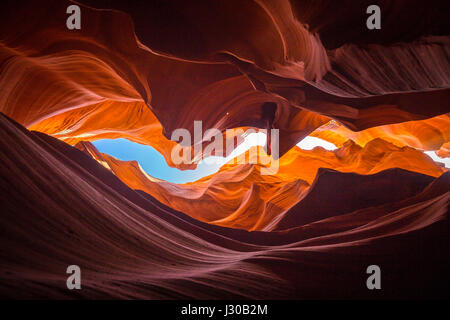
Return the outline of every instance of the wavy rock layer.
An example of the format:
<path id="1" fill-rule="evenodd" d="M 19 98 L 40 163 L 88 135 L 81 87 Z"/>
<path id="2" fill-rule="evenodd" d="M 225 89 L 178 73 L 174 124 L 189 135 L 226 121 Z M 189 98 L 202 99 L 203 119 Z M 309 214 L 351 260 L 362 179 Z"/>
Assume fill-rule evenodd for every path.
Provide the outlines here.
<path id="1" fill-rule="evenodd" d="M 407 191 L 380 206 L 375 203 L 361 207 L 361 202 L 353 202 L 352 212 L 340 212 L 312 217 L 310 223 L 282 232 L 248 232 L 205 224 L 163 205 L 147 194 L 134 191 L 86 154 L 64 143 L 40 133 L 32 133 L 1 115 L 0 122 L 0 143 L 4 165 L 0 166 L 2 180 L 1 251 L 0 293 L 3 297 L 26 298 L 290 298 L 377 297 L 375 293 L 364 288 L 365 268 L 372 263 L 380 264 L 390 280 L 383 290 L 383 297 L 444 297 L 449 290 L 442 278 L 446 273 L 450 257 L 446 249 L 448 238 L 449 173 L 434 178 L 397 169 L 363 177 L 356 175 L 324 170 L 318 176 L 309 193 L 324 197 L 316 200 L 325 203 L 329 196 L 316 189 L 338 180 L 348 186 L 340 191 L 353 201 L 352 194 L 356 191 L 363 193 L 366 188 L 378 197 L 392 180 L 385 180 L 385 175 L 408 176 L 404 181 Z M 74 292 L 66 289 L 66 267 L 72 264 L 78 264 L 83 269 L 83 290 Z M 355 185 L 355 179 L 365 179 L 365 184 Z"/>
<path id="2" fill-rule="evenodd" d="M 261 175 L 262 164 L 251 164 L 241 165 L 232 160 L 221 168 L 217 173 L 194 182 L 181 185 L 155 179 L 145 173 L 136 161 L 122 161 L 106 154 L 100 153 L 92 144 L 85 142 L 78 143 L 76 147 L 84 151 L 114 173 L 117 177 L 131 188 L 145 191 L 162 203 L 202 221 L 223 226 L 251 230 L 272 230 L 275 221 L 307 194 L 309 187 L 315 179 L 319 168 L 330 168 L 344 172 L 355 172 L 361 174 L 373 174 L 391 168 L 401 168 L 436 177 L 447 171 L 421 152 L 409 147 L 400 148 L 380 139 L 371 141 L 363 148 L 350 141 L 336 151 L 328 151 L 319 147 L 309 151 L 295 147 L 281 158 L 278 173 L 273 175 Z M 253 148 L 246 152 L 245 157 L 250 160 L 250 155 L 266 156 L 262 148 Z M 389 177 L 400 184 L 396 188 L 401 189 L 403 178 Z M 341 201 L 338 196 L 334 201 L 330 201 L 330 207 Z M 268 163 L 261 159 L 259 163 Z M 335 187 L 329 186 L 323 189 Z M 395 190 L 389 191 L 395 194 Z"/>
<path id="3" fill-rule="evenodd" d="M 449 157 L 450 67 L 450 31 L 444 3 L 431 1 L 381 0 L 383 28 L 377 31 L 361 30 L 369 0 L 346 6 L 331 0 L 316 1 L 224 0 L 199 2 L 167 0 L 131 4 L 127 1 L 82 0 L 82 30 L 66 29 L 66 8 L 76 2 L 64 0 L 6 2 L 0 13 L 0 126 L 2 212 L 0 218 L 0 296 L 14 298 L 312 298 L 379 297 L 364 287 L 366 266 L 380 264 L 390 283 L 383 288 L 383 298 L 448 297 L 448 231 L 449 173 L 421 152 L 428 149 L 443 157 Z M 176 142 L 168 140 L 175 129 L 185 128 L 193 135 L 194 120 L 202 120 L 203 130 L 239 128 L 280 129 L 280 171 L 270 177 L 259 174 L 263 164 L 236 165 L 230 162 L 216 174 L 186 185 L 176 185 L 147 176 L 135 162 L 123 162 L 98 152 L 87 141 L 122 137 L 155 147 L 172 167 L 193 169 L 201 154 L 192 163 L 176 165 L 169 155 Z M 307 152 L 294 146 L 308 134 L 336 143 L 340 148 L 332 152 L 318 148 Z M 66 267 L 75 263 L 83 269 L 83 291 L 73 293 L 65 288 Z M 190 144 L 206 144 L 205 139 Z"/>
<path id="4" fill-rule="evenodd" d="M 112 8 L 122 9 L 131 15 L 112 10 L 97 10 L 82 6 L 83 26 L 81 30 L 67 30 L 65 10 L 71 1 L 47 1 L 56 13 L 52 16 L 41 2 L 29 11 L 30 4 L 16 4 L 5 8 L 0 35 L 0 84 L 3 88 L 0 98 L 0 110 L 20 123 L 56 135 L 67 135 L 67 125 L 79 122 L 81 132 L 102 133 L 96 137 L 115 137 L 119 134 L 157 146 L 171 165 L 167 151 L 170 144 L 165 142 L 175 128 L 186 128 L 193 134 L 193 120 L 202 120 L 204 130 L 211 128 L 224 129 L 239 127 L 280 128 L 280 151 L 282 155 L 304 137 L 333 118 L 352 130 L 361 130 L 376 126 L 434 117 L 449 112 L 450 63 L 448 59 L 449 42 L 445 19 L 433 19 L 421 32 L 414 26 L 418 21 L 394 22 L 399 7 L 386 5 L 382 16 L 392 28 L 414 30 L 407 42 L 391 43 L 402 40 L 401 33 L 366 36 L 371 45 L 362 45 L 361 39 L 330 30 L 330 23 L 343 23 L 346 14 L 355 9 L 340 9 L 320 24 L 317 19 L 329 11 L 323 3 L 314 6 L 308 1 L 292 3 L 286 0 L 275 3 L 271 1 L 222 1 L 192 5 L 171 1 L 164 4 L 148 5 L 147 9 L 119 1 L 113 3 Z M 180 30 L 180 22 L 189 38 L 176 37 L 179 41 L 169 40 L 175 30 Z M 145 103 L 157 119 L 140 120 Z M 148 128 L 148 124 L 160 125 L 165 138 Z M 272 104 L 274 112 L 266 114 L 263 105 Z M 445 141 L 435 140 L 432 144 L 437 151 Z M 422 21 L 436 12 L 425 10 Z M 351 20 L 344 30 L 350 29 L 356 21 Z M 338 47 L 332 37 L 344 42 Z M 120 116 L 110 108 L 124 111 Z M 323 33 L 326 45 L 319 40 Z M 384 35 L 391 41 L 382 41 Z M 68 111 L 86 108 L 74 113 Z M 19 22 L 15 16 L 24 17 Z M 135 23 L 139 39 L 135 35 Z"/>
<path id="5" fill-rule="evenodd" d="M 388 141 L 398 146 L 408 146 L 422 150 L 440 150 L 442 147 L 444 151 L 446 145 L 450 139 L 450 118 L 447 114 L 433 118 L 419 121 L 410 121 L 397 124 L 376 127 L 357 132 L 352 131 L 334 122 L 327 123 L 313 132 L 311 136 L 317 137 L 331 142 L 337 146 L 340 146 L 350 139 L 360 145 L 363 146 L 372 140 L 378 138 Z M 442 158 L 449 157 L 443 150 L 441 153 L 437 152 Z"/>

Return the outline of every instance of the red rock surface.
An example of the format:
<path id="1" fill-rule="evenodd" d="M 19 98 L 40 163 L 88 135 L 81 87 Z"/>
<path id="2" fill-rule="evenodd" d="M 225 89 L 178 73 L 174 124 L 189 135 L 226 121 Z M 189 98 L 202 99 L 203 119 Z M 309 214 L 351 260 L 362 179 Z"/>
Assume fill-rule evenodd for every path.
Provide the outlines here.
<path id="1" fill-rule="evenodd" d="M 325 170 L 319 173 L 310 193 L 323 198 L 315 200 L 325 204 L 331 191 L 323 192 L 319 186 L 339 181 L 349 187 L 340 191 L 342 198 L 354 200 L 353 194 L 364 190 L 368 184 L 376 202 L 361 203 L 361 199 L 344 207 L 348 212 L 329 212 L 326 219 L 321 215 L 311 215 L 308 224 L 295 227 L 286 232 L 249 232 L 205 224 L 161 204 L 148 194 L 131 190 L 113 174 L 84 153 L 42 133 L 31 133 L 1 115 L 0 123 L 2 159 L 1 174 L 2 182 L 1 253 L 0 294 L 5 297 L 24 298 L 313 298 L 377 297 L 374 293 L 366 289 L 362 277 L 368 264 L 380 264 L 389 278 L 382 297 L 441 297 L 448 293 L 448 287 L 442 280 L 449 262 L 447 246 L 448 234 L 449 173 L 436 178 L 393 168 L 380 174 L 362 176 Z M 69 264 L 79 265 L 83 271 L 82 291 L 67 291 L 65 270 Z M 409 178 L 403 180 L 407 189 L 400 194 L 390 196 L 385 202 L 383 189 L 391 180 L 386 180 L 386 175 Z M 356 185 L 354 179 L 366 180 L 364 184 Z"/>
<path id="2" fill-rule="evenodd" d="M 449 172 L 422 152 L 434 150 L 439 157 L 449 157 L 450 123 L 450 32 L 444 2 L 435 1 L 381 0 L 383 29 L 369 32 L 364 25 L 368 1 L 343 5 L 335 1 L 287 0 L 161 1 L 133 3 L 126 1 L 82 1 L 82 29 L 66 29 L 66 9 L 73 1 L 48 0 L 5 3 L 0 14 L 0 156 L 2 212 L 0 218 L 0 297 L 18 298 L 404 298 L 448 296 L 448 230 Z M 194 120 L 202 120 L 203 129 L 251 128 L 280 130 L 280 170 L 274 175 L 260 175 L 261 164 L 226 164 L 215 174 L 182 186 L 151 178 L 134 162 L 124 162 L 97 151 L 89 141 L 107 138 L 124 138 L 155 147 L 170 165 L 184 170 L 195 168 L 196 162 L 176 165 L 169 155 L 176 143 L 169 140 L 174 129 L 184 128 L 193 133 Z M 380 296 L 364 287 L 366 266 L 379 263 L 389 282 Z M 83 267 L 83 290 L 76 292 L 65 290 L 65 268 L 73 263 Z M 307 152 L 294 146 L 309 134 L 329 141 L 340 147 L 335 152 L 317 148 Z"/>
<path id="3" fill-rule="evenodd" d="M 177 184 L 153 178 L 146 173 L 136 161 L 122 161 L 107 154 L 100 153 L 91 143 L 79 142 L 76 147 L 86 152 L 107 168 L 132 189 L 145 191 L 164 204 L 202 221 L 228 227 L 250 230 L 262 230 L 269 231 L 273 229 L 275 221 L 281 219 L 284 214 L 299 201 L 304 202 L 304 198 L 317 176 L 317 171 L 321 168 L 329 168 L 345 172 L 355 172 L 361 174 L 372 174 L 393 168 L 401 168 L 436 177 L 447 171 L 421 152 L 409 147 L 400 148 L 380 139 L 373 140 L 363 148 L 350 141 L 336 151 L 328 151 L 319 147 L 309 151 L 295 147 L 281 158 L 278 173 L 271 175 L 261 175 L 262 164 L 238 164 L 233 160 L 226 164 L 216 173 L 191 183 Z M 388 176 L 386 180 L 394 180 L 389 184 L 392 189 L 384 189 L 390 196 L 403 194 L 402 185 L 407 177 Z M 334 200 L 330 200 L 329 205 L 334 207 L 337 202 L 348 203 L 349 199 L 340 199 L 338 194 Z M 258 153 L 248 150 L 245 155 L 248 159 L 250 154 L 264 155 L 264 151 L 258 146 Z M 323 189 L 335 188 L 338 184 L 333 183 Z M 383 203 L 383 198 L 379 198 L 379 203 Z M 373 198 L 371 191 L 368 197 Z M 364 188 L 363 193 L 369 192 Z"/>
<path id="4" fill-rule="evenodd" d="M 315 8 L 308 1 L 292 4 L 285 0 L 279 2 L 249 1 L 244 5 L 237 1 L 220 1 L 216 4 L 202 4 L 197 7 L 170 0 L 166 6 L 148 8 L 154 17 L 161 13 L 160 19 L 147 19 L 137 12 L 143 10 L 118 1 L 115 6 L 128 8 L 131 16 L 119 11 L 96 10 L 83 6 L 83 29 L 75 31 L 65 28 L 67 1 L 49 1 L 47 6 L 39 4 L 29 11 L 30 4 L 16 4 L 7 10 L 0 30 L 2 66 L 0 110 L 25 126 L 37 125 L 41 121 L 70 110 L 91 106 L 96 110 L 114 104 L 116 109 L 129 108 L 120 118 L 121 125 L 116 125 L 110 137 L 117 137 L 117 131 L 129 135 L 128 124 L 135 123 L 136 139 L 145 139 L 148 144 L 161 144 L 165 138 L 160 136 L 155 143 L 148 133 L 148 122 L 139 123 L 141 107 L 136 102 L 146 104 L 162 126 L 164 136 L 169 138 L 176 127 L 192 130 L 194 120 L 203 120 L 203 128 L 225 129 L 250 126 L 265 128 L 269 125 L 280 130 L 280 153 L 284 154 L 301 139 L 332 118 L 354 131 L 381 125 L 428 118 L 446 113 L 450 110 L 448 85 L 450 64 L 446 55 L 449 45 L 444 20 L 436 19 L 413 40 L 386 46 L 377 35 L 370 46 L 359 45 L 355 39 L 332 50 L 321 43 L 319 26 L 306 27 L 324 8 L 320 4 Z M 164 22 L 166 27 L 160 25 L 168 7 L 189 21 L 187 29 L 198 30 L 187 39 L 198 41 L 188 46 L 178 36 L 174 42 L 165 39 L 165 32 L 172 34 L 181 23 L 173 17 Z M 106 121 L 90 120 L 79 113 L 60 117 L 48 127 L 63 127 L 80 119 L 85 132 L 105 129 Z M 277 103 L 276 111 L 270 119 L 264 119 L 261 105 L 268 102 Z M 223 19 L 195 19 L 203 11 L 209 11 L 208 17 L 223 17 Z M 226 15 L 235 13 L 234 6 L 239 6 L 241 14 L 229 21 Z M 383 14 L 387 20 L 394 24 L 388 17 L 398 13 L 395 7 Z M 301 21 L 295 18 L 305 14 L 304 5 L 310 14 Z M 349 35 L 333 34 L 344 41 Z M 427 15 L 434 14 L 437 8 L 432 6 Z M 140 32 L 136 39 L 133 21 Z M 55 131 L 41 126 L 41 130 L 50 133 Z M 48 5 L 56 14 L 48 15 Z M 120 120 L 111 112 L 112 121 Z M 327 31 L 323 37 L 330 39 Z M 418 24 L 412 20 L 408 24 Z"/>

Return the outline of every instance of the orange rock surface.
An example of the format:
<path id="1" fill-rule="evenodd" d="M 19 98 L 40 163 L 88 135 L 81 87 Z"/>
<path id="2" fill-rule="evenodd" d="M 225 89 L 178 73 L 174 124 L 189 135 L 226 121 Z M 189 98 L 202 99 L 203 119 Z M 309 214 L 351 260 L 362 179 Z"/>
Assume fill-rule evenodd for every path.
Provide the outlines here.
<path id="1" fill-rule="evenodd" d="M 447 282 L 442 280 L 449 266 L 442 262 L 448 257 L 448 206 L 450 199 L 450 176 L 448 172 L 437 178 L 399 169 L 386 170 L 374 175 L 361 175 L 321 169 L 311 191 L 295 206 L 292 219 L 282 221 L 278 226 L 289 229 L 268 232 L 237 230 L 204 223 L 162 204 L 147 193 L 130 189 L 114 175 L 84 153 L 56 139 L 38 132 L 31 132 L 0 114 L 0 148 L 2 156 L 0 175 L 7 183 L 2 186 L 1 200 L 3 205 L 0 218 L 1 261 L 0 296 L 20 299 L 43 297 L 50 299 L 131 299 L 236 298 L 247 299 L 280 298 L 370 298 L 374 294 L 361 285 L 361 272 L 374 260 L 390 270 L 400 267 L 401 273 L 392 273 L 389 284 L 397 289 L 385 292 L 383 297 L 444 297 L 448 291 Z M 82 290 L 67 290 L 67 261 L 82 267 Z M 408 284 L 412 277 L 421 290 L 410 290 Z M 401 185 L 400 192 L 383 192 Z M 329 186 L 339 184 L 339 193 Z M 323 276 L 337 286 L 329 286 Z M 317 211 L 306 210 L 313 204 Z"/>
<path id="2" fill-rule="evenodd" d="M 335 0 L 218 0 L 212 1 L 32 0 L 5 2 L 0 13 L 0 162 L 2 208 L 0 218 L 0 296 L 10 298 L 179 298 L 184 299 L 419 298 L 448 297 L 450 172 L 422 152 L 434 150 L 439 157 L 450 156 L 450 74 L 448 14 L 443 1 L 435 5 L 423 0 L 381 0 L 383 28 L 369 31 L 362 23 L 367 19 L 365 0 L 347 5 Z M 176 164 L 169 155 L 176 143 L 169 140 L 175 129 L 187 129 L 193 137 L 194 121 L 202 121 L 203 131 L 214 128 L 222 132 L 232 128 L 279 129 L 280 169 L 272 175 L 260 174 L 268 157 L 260 146 L 250 150 L 244 155 L 253 158 L 255 149 L 263 156 L 254 164 L 227 163 L 217 173 L 188 184 L 176 184 L 152 178 L 134 161 L 125 162 L 96 150 L 90 141 L 106 138 L 124 138 L 156 148 L 169 164 L 182 170 L 194 168 L 201 155 L 188 164 Z M 384 286 L 380 297 L 361 285 L 361 272 L 375 262 L 390 271 L 389 286 Z M 306 152 L 295 145 L 309 134 L 335 143 L 339 148 L 331 152 L 318 147 Z M 67 263 L 83 266 L 83 290 L 77 292 L 66 289 Z M 66 8 L 71 5 L 81 6 L 82 29 L 68 30 Z M 192 148 L 208 142 L 192 140 Z"/>
<path id="3" fill-rule="evenodd" d="M 450 62 L 445 57 L 449 37 L 438 35 L 393 45 L 376 38 L 371 46 L 358 45 L 358 40 L 341 46 L 334 43 L 326 25 L 317 25 L 317 8 L 284 0 L 276 3 L 269 1 L 251 1 L 239 7 L 242 14 L 231 24 L 225 19 L 196 20 L 195 16 L 205 10 L 218 11 L 223 18 L 234 11 L 235 1 L 223 2 L 221 9 L 209 4 L 195 12 L 182 4 L 177 4 L 193 21 L 189 27 L 200 31 L 192 36 L 206 39 L 195 49 L 187 45 L 178 47 L 155 38 L 148 30 L 158 26 L 158 20 L 143 19 L 133 5 L 124 12 L 113 10 L 98 10 L 82 4 L 84 27 L 74 32 L 61 26 L 62 16 L 47 17 L 45 9 L 37 9 L 30 13 L 26 6 L 16 5 L 16 14 L 23 15 L 24 24 L 6 16 L 2 24 L 15 26 L 15 34 L 0 31 L 1 86 L 0 111 L 32 130 L 46 133 L 72 144 L 106 138 L 124 138 L 152 146 L 162 154 L 169 165 L 187 169 L 195 167 L 195 162 L 177 165 L 173 163 L 170 153 L 176 143 L 169 140 L 174 129 L 183 128 L 193 133 L 194 121 L 201 120 L 203 129 L 255 128 L 280 130 L 280 171 L 273 176 L 260 176 L 258 165 L 225 165 L 218 173 L 194 183 L 179 186 L 153 179 L 144 173 L 136 163 L 124 163 L 107 155 L 100 155 L 99 160 L 132 188 L 145 190 L 162 202 L 203 221 L 250 230 L 266 230 L 274 218 L 281 215 L 299 200 L 313 181 L 319 168 L 329 168 L 343 172 L 370 174 L 397 167 L 437 177 L 445 171 L 421 152 L 413 149 L 436 150 L 441 155 L 447 155 L 446 143 L 450 140 L 448 112 L 450 108 L 449 74 L 441 70 L 450 69 Z M 333 152 L 322 150 L 303 151 L 294 146 L 309 133 L 343 147 Z M 57 12 L 63 12 L 69 2 L 48 0 Z M 412 60 L 421 62 L 413 68 Z M 245 13 L 252 16 L 251 20 L 244 18 Z M 179 22 L 169 21 L 175 27 Z M 304 17 L 305 9 L 311 14 Z"/>
<path id="4" fill-rule="evenodd" d="M 400 168 L 436 177 L 447 171 L 422 152 L 409 147 L 398 147 L 381 139 L 374 139 L 363 148 L 350 141 L 337 150 L 329 151 L 319 147 L 309 151 L 294 147 L 280 159 L 278 172 L 273 175 L 261 175 L 261 165 L 269 161 L 257 157 L 268 157 L 262 147 L 254 147 L 244 154 L 247 164 L 238 164 L 236 159 L 231 160 L 216 173 L 194 182 L 183 184 L 176 184 L 154 178 L 145 173 L 136 161 L 122 161 L 111 156 L 100 152 L 90 143 L 80 142 L 75 146 L 87 153 L 112 172 L 131 188 L 145 191 L 164 204 L 189 215 L 199 220 L 218 225 L 249 230 L 271 230 L 274 221 L 279 218 L 306 195 L 309 188 L 315 179 L 319 168 L 328 168 L 344 172 L 355 172 L 361 174 L 374 174 L 390 168 Z"/>
<path id="5" fill-rule="evenodd" d="M 30 13 L 26 6 L 17 5 L 14 12 L 24 18 L 20 24 L 12 17 L 6 16 L 1 25 L 15 27 L 15 33 L 0 32 L 1 84 L 0 110 L 23 125 L 63 137 L 68 137 L 67 125 L 79 121 L 79 132 L 93 138 L 122 136 L 153 145 L 162 152 L 169 163 L 167 139 L 176 128 L 186 128 L 192 132 L 194 120 L 203 120 L 203 129 L 214 128 L 221 130 L 239 127 L 280 128 L 280 153 L 284 154 L 304 137 L 333 118 L 352 130 L 361 130 L 382 125 L 428 118 L 446 113 L 450 108 L 450 95 L 444 84 L 450 83 L 449 74 L 441 70 L 450 69 L 445 53 L 449 40 L 443 36 L 431 37 L 394 46 L 375 44 L 368 48 L 352 44 L 336 48 L 320 41 L 320 33 L 311 33 L 305 25 L 319 13 L 307 4 L 295 5 L 286 0 L 276 4 L 270 1 L 249 2 L 241 7 L 253 19 L 236 18 L 232 26 L 225 20 L 196 21 L 194 11 L 189 13 L 205 41 L 195 50 L 156 41 L 150 31 L 159 21 L 137 19 L 133 6 L 129 9 L 135 21 L 127 14 L 112 10 L 98 10 L 82 5 L 84 25 L 81 30 L 74 32 L 62 25 L 65 15 L 48 16 L 42 6 Z M 427 131 L 419 140 L 421 144 L 439 149 L 439 142 L 448 138 L 447 132 L 434 142 Z M 237 2 L 224 2 L 220 9 L 213 6 L 207 10 L 221 10 L 221 16 L 226 16 Z M 48 0 L 56 12 L 64 12 L 69 2 Z M 261 106 L 265 103 L 276 103 L 273 115 L 264 115 Z M 150 125 L 160 126 L 154 119 L 159 121 L 164 137 L 154 138 L 157 133 L 148 129 Z M 223 33 L 232 32 L 233 38 L 219 38 L 213 30 Z M 410 68 L 410 60 L 419 61 L 419 67 Z M 145 115 L 144 104 L 155 116 Z M 134 22 L 138 25 L 139 35 L 135 35 Z M 309 10 L 312 14 L 304 18 L 304 10 Z M 189 10 L 184 4 L 178 10 Z M 297 20 L 301 15 L 305 20 L 301 23 Z M 330 39 L 326 27 L 324 37 Z M 418 135 L 410 132 L 406 136 Z M 397 69 L 405 70 L 403 75 Z M 392 66 L 394 59 L 398 65 Z"/>
<path id="6" fill-rule="evenodd" d="M 338 146 L 343 145 L 349 138 L 361 146 L 365 145 L 372 140 L 376 138 L 381 138 L 398 146 L 408 146 L 422 150 L 438 150 L 444 145 L 449 143 L 450 139 L 450 118 L 447 114 L 432 118 L 418 121 L 410 121 L 401 123 L 375 127 L 357 132 L 352 131 L 334 122 L 327 123 L 313 132 L 311 136 L 317 137 L 328 141 Z"/>

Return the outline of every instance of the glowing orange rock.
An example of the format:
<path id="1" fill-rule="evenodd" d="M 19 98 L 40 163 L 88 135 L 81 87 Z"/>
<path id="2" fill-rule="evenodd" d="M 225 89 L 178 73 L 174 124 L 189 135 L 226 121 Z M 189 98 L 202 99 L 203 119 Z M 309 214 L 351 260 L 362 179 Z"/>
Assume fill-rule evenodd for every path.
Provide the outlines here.
<path id="1" fill-rule="evenodd" d="M 428 119 L 416 121 L 410 121 L 401 123 L 375 127 L 357 132 L 352 131 L 333 121 L 314 131 L 311 135 L 328 141 L 334 143 L 336 146 L 340 146 L 349 139 L 351 139 L 362 147 L 370 141 L 376 138 L 380 138 L 390 142 L 398 146 L 409 146 L 417 149 L 426 150 L 439 150 L 441 146 L 450 141 L 450 118 L 447 114 Z"/>
<path id="2" fill-rule="evenodd" d="M 262 147 L 253 147 L 243 155 L 247 164 L 238 164 L 236 159 L 231 160 L 216 173 L 194 182 L 183 184 L 176 184 L 154 178 L 145 173 L 136 161 L 122 161 L 103 153 L 99 153 L 91 143 L 79 142 L 76 147 L 86 152 L 92 156 L 131 188 L 145 191 L 166 205 L 185 213 L 199 220 L 218 225 L 249 230 L 270 230 L 275 220 L 280 217 L 303 197 L 314 180 L 319 168 L 330 168 L 343 172 L 355 172 L 361 174 L 374 174 L 390 168 L 400 168 L 436 177 L 447 171 L 425 154 L 410 147 L 398 147 L 381 139 L 374 139 L 363 148 L 350 141 L 338 150 L 330 151 L 317 147 L 309 151 L 294 147 L 280 159 L 278 172 L 272 175 L 261 175 L 261 163 L 269 163 L 264 157 L 268 157 Z"/>
<path id="3" fill-rule="evenodd" d="M 284 154 L 300 140 L 332 118 L 353 130 L 360 130 L 381 125 L 428 118 L 447 113 L 450 107 L 449 72 L 440 71 L 450 69 L 445 53 L 448 41 L 444 36 L 430 37 L 393 46 L 375 44 L 369 47 L 361 47 L 351 44 L 327 50 L 320 40 L 319 35 L 308 30 L 306 23 L 318 12 L 307 5 L 304 10 L 288 1 L 276 3 L 261 1 L 240 7 L 253 19 L 240 18 L 234 26 L 212 19 L 196 21 L 197 10 L 188 11 L 195 24 L 210 23 L 209 28 L 200 28 L 202 37 L 208 40 L 195 50 L 190 47 L 174 48 L 171 44 L 158 42 L 147 33 L 137 40 L 132 20 L 129 15 L 113 10 L 96 10 L 82 5 L 84 26 L 78 31 L 68 30 L 61 24 L 61 15 L 49 16 L 44 6 L 40 6 L 31 12 L 26 5 L 17 4 L 14 17 L 5 15 L 0 33 L 0 87 L 0 110 L 25 126 L 33 126 L 50 133 L 51 124 L 38 124 L 56 116 L 54 126 L 63 129 L 65 121 L 72 122 L 70 115 L 66 119 L 59 114 L 88 107 L 93 114 L 113 108 L 127 111 L 112 121 L 116 128 L 105 128 L 106 123 L 97 117 L 81 130 L 90 135 L 99 131 L 114 129 L 112 136 L 125 135 L 149 144 L 154 143 L 168 160 L 164 138 L 146 140 L 143 127 L 136 127 L 136 134 L 131 133 L 131 124 L 146 126 L 128 110 L 137 104 L 140 111 L 145 103 L 162 126 L 162 133 L 167 140 L 176 128 L 192 129 L 194 120 L 202 120 L 204 128 L 216 128 L 222 131 L 235 127 L 280 128 L 280 153 Z M 262 107 L 265 103 L 276 103 L 276 109 L 270 119 L 265 119 Z M 64 12 L 67 4 L 49 0 L 49 5 L 57 12 Z M 233 3 L 224 4 L 222 16 L 235 12 Z M 152 25 L 151 18 L 135 23 Z M 411 61 L 418 62 L 420 67 L 410 68 Z M 217 37 L 216 30 L 222 30 L 223 37 Z M 239 25 L 243 27 L 238 35 L 235 28 Z M 260 41 L 263 35 L 272 41 Z M 23 16 L 19 24 L 16 15 Z M 231 32 L 234 37 L 226 37 L 227 32 Z"/>

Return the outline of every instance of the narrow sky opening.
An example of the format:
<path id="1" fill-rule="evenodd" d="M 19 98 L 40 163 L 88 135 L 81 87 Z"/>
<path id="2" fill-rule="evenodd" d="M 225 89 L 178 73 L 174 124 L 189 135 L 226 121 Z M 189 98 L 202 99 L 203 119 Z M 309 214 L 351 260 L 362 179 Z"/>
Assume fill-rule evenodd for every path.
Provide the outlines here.
<path id="1" fill-rule="evenodd" d="M 140 164 L 144 171 L 153 177 L 175 183 L 183 183 L 192 182 L 215 173 L 226 163 L 230 160 L 246 151 L 253 146 L 264 146 L 266 139 L 266 134 L 261 132 L 248 134 L 243 143 L 236 148 L 227 158 L 214 156 L 209 157 L 199 162 L 195 170 L 181 170 L 174 168 L 168 166 L 163 156 L 151 146 L 143 145 L 122 138 L 118 139 L 104 139 L 92 142 L 99 151 L 113 156 L 121 160 L 126 161 L 136 160 Z M 334 144 L 318 138 L 308 136 L 296 145 L 305 150 L 311 150 L 315 147 L 320 146 L 328 150 L 333 150 L 337 148 Z M 424 152 L 435 161 L 444 163 L 446 167 L 450 167 L 450 158 L 441 159 L 433 151 Z"/>
<path id="2" fill-rule="evenodd" d="M 151 146 L 143 145 L 122 138 L 116 139 L 105 139 L 94 141 L 93 143 L 99 151 L 110 155 L 121 160 L 126 161 L 136 160 L 140 165 L 144 171 L 153 177 L 175 183 L 183 183 L 195 181 L 209 175 L 216 173 L 225 163 L 243 153 L 253 146 L 264 146 L 266 142 L 266 134 L 261 132 L 249 134 L 239 146 L 226 158 L 222 157 L 212 156 L 200 161 L 195 170 L 181 170 L 174 168 L 168 166 L 163 156 Z M 301 149 L 310 150 L 317 146 L 321 146 L 329 151 L 337 148 L 334 145 L 321 139 L 313 137 L 307 137 L 298 144 Z"/>
<path id="3" fill-rule="evenodd" d="M 443 163 L 446 168 L 450 168 L 450 158 L 440 158 L 440 157 L 436 155 L 434 151 L 426 151 L 424 153 L 431 157 L 435 162 Z"/>

